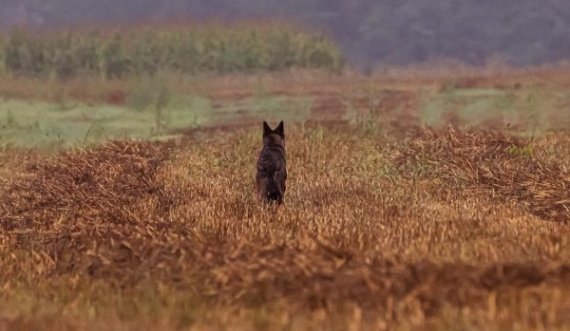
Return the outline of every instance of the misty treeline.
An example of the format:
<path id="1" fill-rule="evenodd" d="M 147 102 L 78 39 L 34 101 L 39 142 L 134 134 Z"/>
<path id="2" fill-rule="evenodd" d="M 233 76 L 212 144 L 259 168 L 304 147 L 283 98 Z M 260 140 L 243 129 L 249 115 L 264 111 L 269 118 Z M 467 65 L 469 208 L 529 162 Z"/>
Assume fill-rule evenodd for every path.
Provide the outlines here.
<path id="1" fill-rule="evenodd" d="M 510 63 L 517 65 L 548 63 L 565 59 L 570 56 L 570 0 L 398 0 L 131 0 L 127 1 L 105 0 L 4 0 L 0 6 L 0 23 L 5 27 L 23 24 L 44 26 L 49 25 L 86 23 L 121 23 L 168 20 L 174 17 L 186 18 L 192 21 L 214 18 L 230 19 L 277 18 L 297 21 L 307 25 L 329 31 L 343 48 L 344 52 L 353 63 L 368 66 L 381 62 L 403 64 L 445 58 L 458 59 L 471 64 L 482 64 L 490 57 L 500 56 Z"/>
<path id="2" fill-rule="evenodd" d="M 344 59 L 338 46 L 324 35 L 304 31 L 282 24 L 259 24 L 187 25 L 175 26 L 158 24 L 153 26 L 104 28 L 94 27 L 83 29 L 67 29 L 44 32 L 26 29 L 15 29 L 0 34 L 0 74 L 20 75 L 47 78 L 70 78 L 78 76 L 98 76 L 104 78 L 118 78 L 154 75 L 162 72 L 192 74 L 208 72 L 224 73 L 239 72 L 274 71 L 292 68 L 315 68 L 339 72 L 344 64 Z"/>

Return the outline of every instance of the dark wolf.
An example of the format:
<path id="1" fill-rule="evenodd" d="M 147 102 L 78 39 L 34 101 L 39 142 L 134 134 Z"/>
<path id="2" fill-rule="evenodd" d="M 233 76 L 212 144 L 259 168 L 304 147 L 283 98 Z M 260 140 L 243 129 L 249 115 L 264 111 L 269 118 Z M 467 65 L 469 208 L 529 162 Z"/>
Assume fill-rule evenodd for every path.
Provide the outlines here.
<path id="1" fill-rule="evenodd" d="M 271 129 L 265 120 L 263 123 L 263 147 L 260 153 L 256 168 L 257 170 L 256 177 L 257 191 L 263 201 L 270 202 L 275 202 L 282 204 L 286 188 L 286 181 L 287 177 L 286 162 L 285 144 L 284 125 L 282 120 L 275 130 Z"/>

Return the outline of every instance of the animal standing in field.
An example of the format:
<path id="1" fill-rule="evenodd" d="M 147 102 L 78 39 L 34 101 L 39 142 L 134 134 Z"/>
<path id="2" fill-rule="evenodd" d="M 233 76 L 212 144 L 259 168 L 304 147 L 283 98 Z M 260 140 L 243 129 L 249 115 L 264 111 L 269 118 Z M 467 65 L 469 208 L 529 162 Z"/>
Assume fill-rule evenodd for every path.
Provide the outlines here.
<path id="1" fill-rule="evenodd" d="M 269 202 L 275 202 L 282 204 L 286 188 L 286 181 L 287 177 L 285 145 L 284 125 L 282 120 L 275 130 L 271 129 L 265 120 L 263 123 L 263 147 L 260 153 L 257 163 L 256 183 L 258 193 L 262 200 Z"/>

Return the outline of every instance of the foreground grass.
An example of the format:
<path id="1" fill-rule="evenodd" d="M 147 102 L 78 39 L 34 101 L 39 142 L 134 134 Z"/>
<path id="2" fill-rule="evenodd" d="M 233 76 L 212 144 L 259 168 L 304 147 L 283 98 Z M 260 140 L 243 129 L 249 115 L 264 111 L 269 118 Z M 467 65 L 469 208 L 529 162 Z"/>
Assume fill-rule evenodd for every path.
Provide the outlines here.
<path id="1" fill-rule="evenodd" d="M 33 85 L 26 79 L 0 80 L 0 131 L 5 145 L 0 154 L 0 329 L 136 330 L 142 329 L 247 330 L 361 330 L 568 330 L 570 305 L 569 168 L 567 122 L 568 76 L 557 73 L 544 78 L 540 75 L 469 79 L 451 76 L 447 82 L 320 77 L 316 75 L 246 76 L 188 80 L 169 78 L 163 82 L 75 81 Z M 277 209 L 262 208 L 253 195 L 254 164 L 260 142 L 258 125 L 235 128 L 261 119 L 286 120 L 289 178 L 286 205 Z M 164 142 L 120 142 L 48 156 L 12 147 L 83 147 L 113 139 L 152 140 L 170 132 L 229 123 L 233 126 L 227 133 L 193 134 Z M 419 123 L 471 123 L 496 130 L 419 129 Z M 156 132 L 156 105 L 164 91 L 167 97 L 161 133 Z M 334 122 L 326 126 L 315 125 L 313 121 Z M 502 131 L 507 123 L 515 134 Z"/>
<path id="2" fill-rule="evenodd" d="M 380 127 L 322 126 L 307 125 L 287 127 L 289 179 L 285 205 L 278 209 L 261 207 L 253 195 L 254 162 L 260 142 L 258 126 L 203 138 L 157 143 L 115 143 L 82 152 L 69 152 L 44 161 L 30 157 L 27 165 L 10 163 L 11 175 L 2 174 L 0 213 L 0 329 L 116 329 L 276 330 L 327 329 L 456 330 L 568 330 L 570 303 L 570 229 L 568 221 L 568 173 L 570 140 L 566 134 L 543 136 L 531 141 L 498 132 L 442 130 L 429 131 L 411 127 L 403 131 Z"/>

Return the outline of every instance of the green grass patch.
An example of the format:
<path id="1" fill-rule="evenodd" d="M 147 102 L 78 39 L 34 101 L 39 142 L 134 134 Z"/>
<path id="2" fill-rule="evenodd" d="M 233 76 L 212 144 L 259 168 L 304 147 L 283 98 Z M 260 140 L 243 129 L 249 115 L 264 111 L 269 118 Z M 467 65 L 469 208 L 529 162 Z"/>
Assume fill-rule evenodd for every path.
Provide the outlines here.
<path id="1" fill-rule="evenodd" d="M 552 91 L 539 88 L 529 88 L 516 92 L 488 88 L 484 89 L 449 89 L 442 92 L 423 92 L 421 106 L 419 110 L 420 119 L 423 123 L 433 126 L 448 122 L 450 116 L 459 123 L 476 126 L 491 124 L 507 127 L 514 125 L 521 125 L 527 128 L 527 132 L 533 132 L 538 129 L 547 130 L 556 123 L 549 123 L 552 114 L 561 114 L 557 106 L 564 97 Z"/>
<path id="2" fill-rule="evenodd" d="M 243 120 L 264 119 L 271 121 L 282 120 L 293 122 L 301 122 L 308 118 L 312 102 L 310 98 L 292 98 L 272 96 L 264 96 L 260 98 L 251 98 L 238 102 L 231 102 L 215 106 L 209 98 L 198 96 L 169 95 L 161 101 L 161 96 L 153 95 L 150 90 L 145 94 L 142 90 L 133 94 L 125 106 L 98 105 L 94 106 L 71 102 L 53 103 L 15 100 L 11 99 L 5 100 L 0 99 L 0 145 L 30 148 L 53 148 L 80 147 L 112 139 L 159 139 L 173 132 L 186 129 L 238 122 Z"/>
<path id="3" fill-rule="evenodd" d="M 109 106 L 89 106 L 81 104 L 74 104 L 63 107 L 59 104 L 10 100 L 5 100 L 0 103 L 0 139 L 4 144 L 32 148 L 81 146 L 102 141 L 108 139 L 151 139 L 159 135 L 156 126 L 156 112 L 147 110 L 139 111 L 125 107 Z M 209 108 L 205 107 L 199 102 L 190 103 L 182 105 L 175 103 L 165 110 L 164 118 L 168 128 L 179 128 L 203 124 L 207 122 Z"/>

